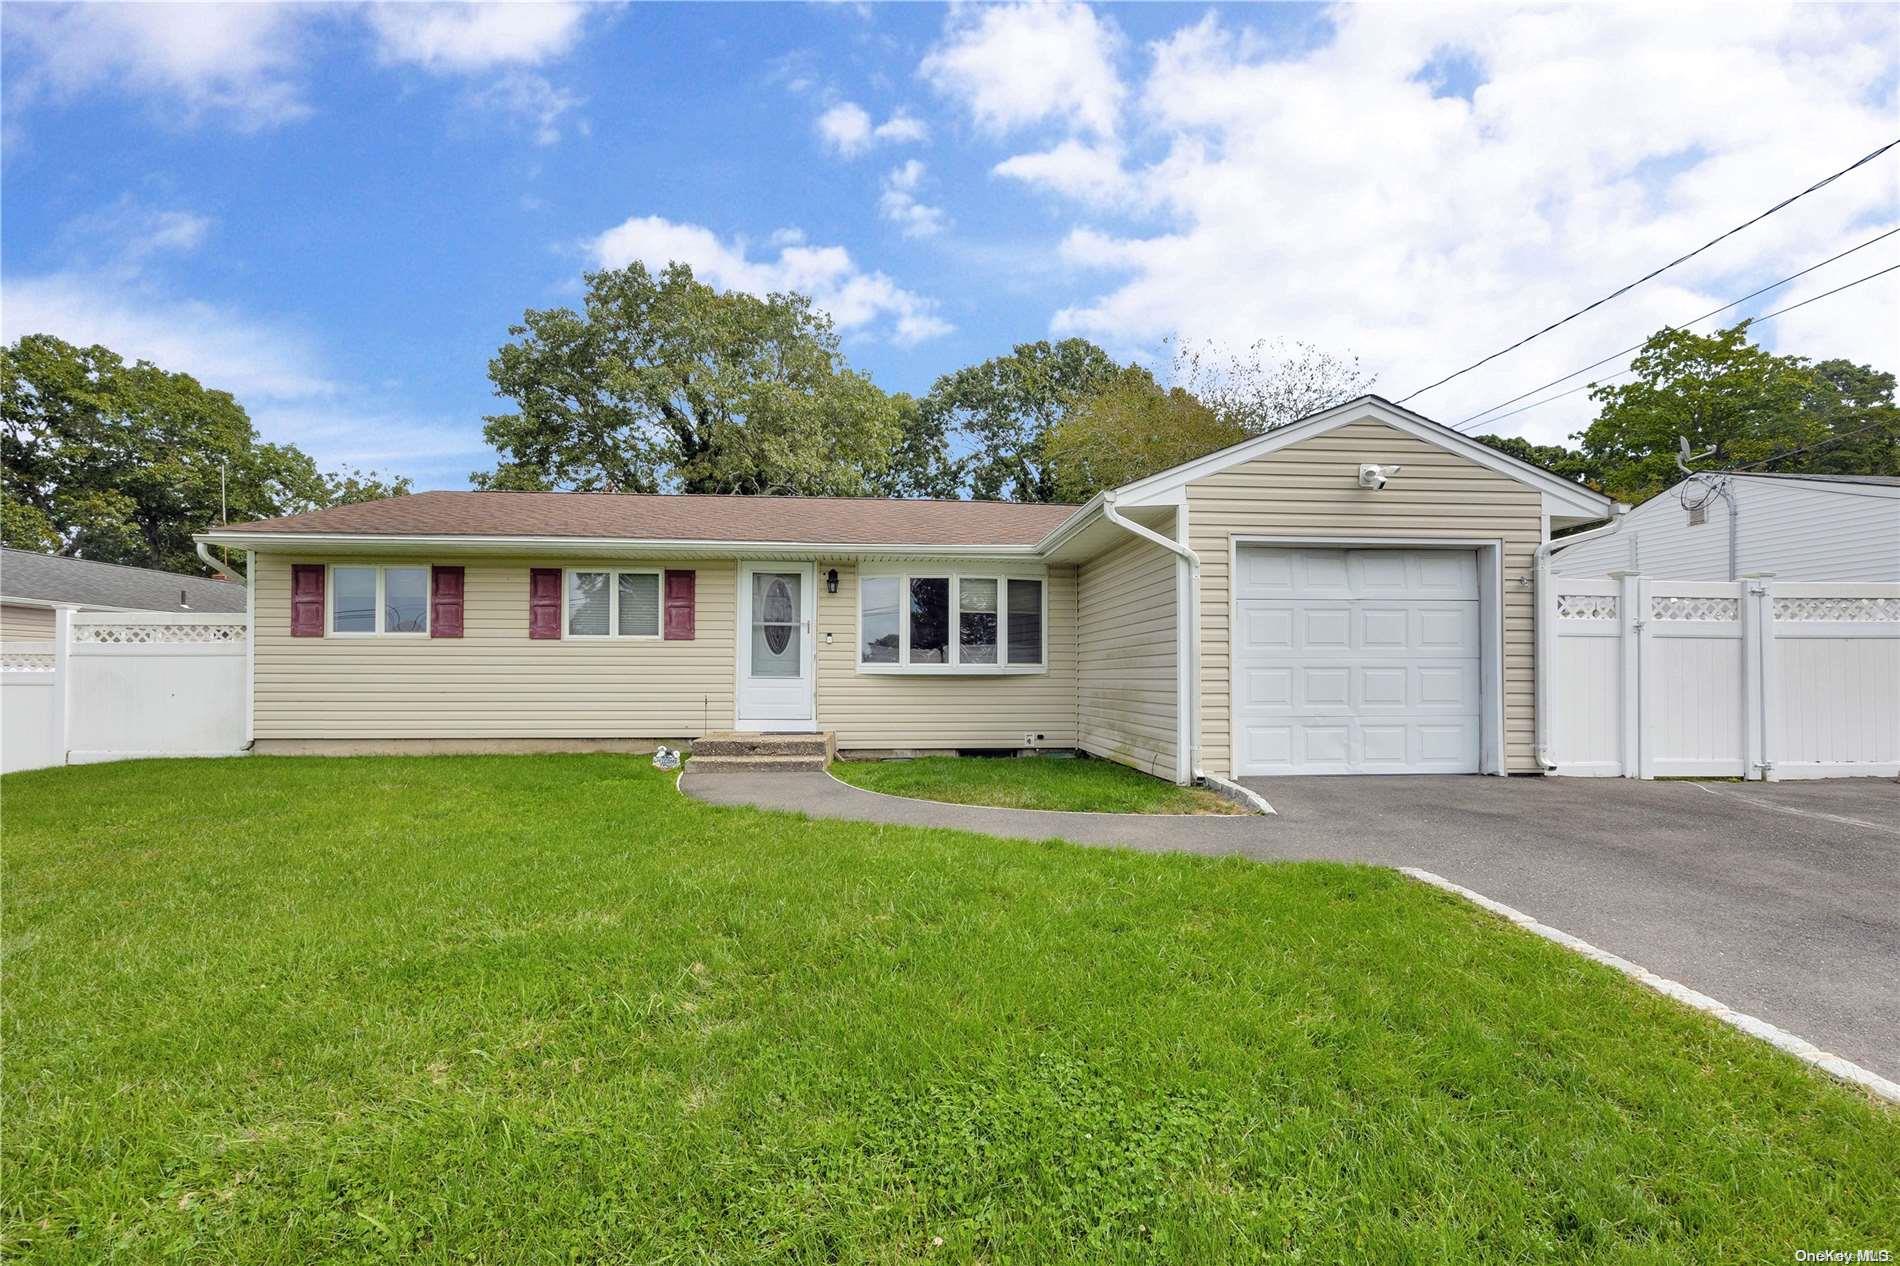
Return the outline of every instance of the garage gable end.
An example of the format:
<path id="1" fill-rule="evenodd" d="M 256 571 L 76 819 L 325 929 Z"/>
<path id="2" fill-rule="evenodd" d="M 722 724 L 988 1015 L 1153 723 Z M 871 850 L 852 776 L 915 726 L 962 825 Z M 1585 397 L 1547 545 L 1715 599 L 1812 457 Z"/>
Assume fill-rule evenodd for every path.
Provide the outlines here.
<path id="1" fill-rule="evenodd" d="M 1616 504 L 1612 499 L 1493 448 L 1469 436 L 1376 397 L 1368 396 L 1349 402 L 1125 486 L 1114 494 L 1117 504 L 1124 507 L 1179 503 L 1189 485 L 1342 429 L 1361 439 L 1376 435 L 1375 426 L 1411 442 L 1405 446 L 1416 453 L 1423 444 L 1535 491 L 1544 499 L 1544 512 L 1559 520 L 1578 522 L 1609 518 Z M 1377 465 L 1396 460 L 1380 456 L 1369 449 L 1363 461 Z"/>

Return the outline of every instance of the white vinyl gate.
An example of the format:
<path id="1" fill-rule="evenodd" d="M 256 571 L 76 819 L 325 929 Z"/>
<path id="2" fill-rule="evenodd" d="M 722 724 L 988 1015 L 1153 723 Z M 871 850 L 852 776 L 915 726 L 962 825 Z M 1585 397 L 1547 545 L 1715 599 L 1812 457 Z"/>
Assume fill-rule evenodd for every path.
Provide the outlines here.
<path id="1" fill-rule="evenodd" d="M 247 616 L 218 614 L 60 612 L 53 642 L 5 643 L 0 659 L 0 771 L 153 756 L 229 755 L 243 752 L 247 742 Z"/>
<path id="2" fill-rule="evenodd" d="M 1555 630 L 1546 672 L 1553 773 L 1572 776 L 1804 778 L 1900 775 L 1900 584 L 1672 581 L 1624 575 L 1606 580 L 1553 576 L 1539 613 Z"/>

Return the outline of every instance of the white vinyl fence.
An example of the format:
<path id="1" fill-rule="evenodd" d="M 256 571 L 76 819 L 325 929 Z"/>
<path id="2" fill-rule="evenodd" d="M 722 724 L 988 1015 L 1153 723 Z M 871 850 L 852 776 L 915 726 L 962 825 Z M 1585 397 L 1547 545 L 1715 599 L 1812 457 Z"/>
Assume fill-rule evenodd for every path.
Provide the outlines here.
<path id="1" fill-rule="evenodd" d="M 247 621 L 242 614 L 92 613 L 60 611 L 54 641 L 0 645 L 0 771 L 141 757 L 238 754 L 246 747 Z"/>
<path id="2" fill-rule="evenodd" d="M 1554 774 L 1637 777 L 1714 776 L 1778 779 L 1900 775 L 1900 584 L 1782 582 L 1766 579 L 1719 582 L 1663 581 L 1624 573 L 1607 580 L 1554 576 L 1541 600 L 1540 619 L 1552 622 L 1547 692 Z"/>

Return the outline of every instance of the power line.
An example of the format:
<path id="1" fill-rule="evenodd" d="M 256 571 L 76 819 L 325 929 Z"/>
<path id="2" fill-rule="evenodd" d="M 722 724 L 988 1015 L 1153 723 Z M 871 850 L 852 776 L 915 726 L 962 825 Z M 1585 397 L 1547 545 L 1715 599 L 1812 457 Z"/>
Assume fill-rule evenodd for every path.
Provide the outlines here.
<path id="1" fill-rule="evenodd" d="M 1895 264 L 1787 306 L 1748 320 L 1747 324 L 1752 327 L 1813 303 L 1900 269 L 1900 264 Z M 1487 419 L 1490 425 L 1526 411 L 1601 385 L 1615 378 L 1626 376 L 1634 370 L 1624 370 L 1598 382 L 1586 383 Z"/>
<path id="2" fill-rule="evenodd" d="M 1694 318 L 1663 328 L 1668 329 L 1684 329 L 1730 309 L 1899 233 L 1900 227 L 1896 227 L 1790 275 Z M 1453 429 L 1463 429 L 1466 424 L 1537 393 L 1638 350 L 1649 340 L 1645 340 L 1513 397 L 1452 423 Z"/>
<path id="3" fill-rule="evenodd" d="M 1842 169 L 1818 181 L 1750 219 L 1620 288 L 1517 341 L 1401 398 L 1397 403 L 1403 403 L 1513 351 L 1608 302 L 1705 251 L 1729 237 L 1746 229 L 1880 156 L 1900 143 L 1900 138 L 1895 138 Z"/>
<path id="4" fill-rule="evenodd" d="M 1825 447 L 1859 435 L 1886 427 L 1889 423 L 1884 420 L 1832 436 L 1827 439 L 1766 458 L 1756 462 L 1715 473 L 1740 473 L 1790 457 Z"/>

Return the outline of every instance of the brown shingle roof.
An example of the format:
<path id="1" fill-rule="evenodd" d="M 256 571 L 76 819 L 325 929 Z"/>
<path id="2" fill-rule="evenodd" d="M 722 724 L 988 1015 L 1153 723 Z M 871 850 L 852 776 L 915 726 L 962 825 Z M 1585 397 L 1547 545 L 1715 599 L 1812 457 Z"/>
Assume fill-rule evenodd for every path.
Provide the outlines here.
<path id="1" fill-rule="evenodd" d="M 559 492 L 465 492 L 437 491 L 347 505 L 228 527 L 230 533 L 319 533 L 379 536 L 562 537 L 587 539 L 758 542 L 863 545 L 1034 545 L 1073 513 L 1075 506 L 997 502 L 705 495 L 662 495 Z"/>

